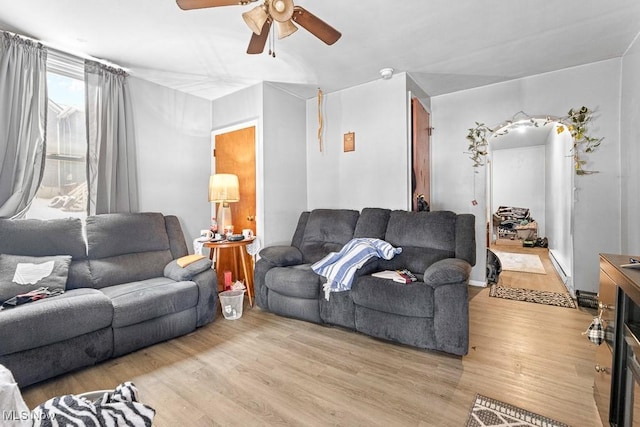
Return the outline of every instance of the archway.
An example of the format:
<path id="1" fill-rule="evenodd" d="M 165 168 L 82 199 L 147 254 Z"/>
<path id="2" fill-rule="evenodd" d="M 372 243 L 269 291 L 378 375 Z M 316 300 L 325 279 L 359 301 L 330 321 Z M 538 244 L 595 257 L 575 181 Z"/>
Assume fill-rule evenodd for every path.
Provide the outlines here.
<path id="1" fill-rule="evenodd" d="M 489 220 L 488 245 L 504 244 L 513 246 L 541 242 L 534 237 L 545 238 L 544 244 L 548 246 L 548 254 L 565 287 L 573 294 L 573 192 L 574 166 L 571 151 L 573 140 L 569 132 L 558 131 L 563 124 L 547 117 L 527 117 L 521 120 L 513 120 L 496 127 L 488 141 L 486 157 L 487 172 L 486 213 Z M 499 224 L 502 218 L 509 218 L 504 225 Z M 509 217 L 512 207 L 514 216 Z M 499 210 L 506 214 L 498 215 Z M 508 226 L 513 228 L 500 228 Z"/>

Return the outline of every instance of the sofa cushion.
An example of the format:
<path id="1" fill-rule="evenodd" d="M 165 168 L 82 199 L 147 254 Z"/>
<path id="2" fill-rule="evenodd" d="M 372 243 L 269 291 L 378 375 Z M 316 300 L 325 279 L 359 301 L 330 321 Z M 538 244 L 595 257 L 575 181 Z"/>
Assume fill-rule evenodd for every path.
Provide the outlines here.
<path id="1" fill-rule="evenodd" d="M 171 261 L 164 269 L 164 276 L 176 281 L 180 281 L 191 280 L 196 275 L 204 271 L 211 269 L 212 266 L 212 262 L 209 258 L 204 257 L 182 267 L 178 264 L 178 260 Z"/>
<path id="2" fill-rule="evenodd" d="M 337 252 L 352 238 L 359 215 L 359 211 L 351 210 L 325 209 L 316 209 L 310 213 L 307 221 L 300 249 L 303 255 L 303 262 L 311 264 L 318 261 L 331 252 Z"/>
<path id="3" fill-rule="evenodd" d="M 32 219 L 16 220 L 0 219 L 0 253 L 41 257 L 42 256 L 71 255 L 72 259 L 67 280 L 67 289 L 71 289 L 83 287 L 92 287 L 88 266 L 85 241 L 82 222 L 79 218 L 66 218 L 45 220 Z"/>
<path id="4" fill-rule="evenodd" d="M 323 278 L 312 271 L 310 264 L 302 264 L 297 266 L 285 267 L 276 267 L 269 270 L 265 278 L 265 284 L 267 288 L 287 296 L 301 298 L 318 299 L 321 294 L 322 284 Z"/>
<path id="5" fill-rule="evenodd" d="M 378 311 L 412 317 L 433 317 L 434 308 L 433 305 L 433 288 L 420 281 L 408 284 L 397 283 L 392 280 L 369 276 L 361 276 L 354 283 L 351 290 L 351 296 L 356 305 L 366 307 Z"/>
<path id="6" fill-rule="evenodd" d="M 104 287 L 148 279 L 163 276 L 165 266 L 173 260 L 163 215 L 158 213 L 136 213 L 134 214 L 107 214 L 91 216 L 86 219 L 88 256 L 91 274 L 94 287 L 99 289 Z"/>
<path id="7" fill-rule="evenodd" d="M 382 261 L 379 268 L 392 270 L 405 268 L 415 273 L 423 273 L 432 263 L 446 258 L 455 257 L 456 251 L 456 214 L 449 211 L 421 212 L 393 211 L 390 215 L 385 236 L 385 240 L 397 247 L 402 247 L 403 252 L 390 261 Z"/>
<path id="8" fill-rule="evenodd" d="M 52 219 L 48 220 L 28 219 L 16 220 L 0 219 L 0 253 L 35 256 L 45 256 L 65 254 L 71 255 L 75 259 L 86 259 L 86 247 L 82 229 L 82 221 L 78 218 L 66 218 L 64 219 Z"/>
<path id="9" fill-rule="evenodd" d="M 446 284 L 461 283 L 465 283 L 468 281 L 471 270 L 470 264 L 466 261 L 454 258 L 447 258 L 431 265 L 425 272 L 423 278 L 424 282 L 432 286 L 441 286 Z"/>
<path id="10" fill-rule="evenodd" d="M 99 291 L 92 289 L 78 289 L 65 292 L 65 294 L 22 305 L 13 309 L 0 311 L 0 355 L 10 354 L 16 352 L 43 346 L 86 334 L 110 326 L 113 318 L 113 308 L 110 300 Z"/>
<path id="11" fill-rule="evenodd" d="M 375 238 L 383 240 L 385 239 L 386 230 L 391 211 L 390 209 L 374 208 L 364 208 L 360 214 L 356 226 L 354 233 L 354 238 L 364 237 Z"/>
<path id="12" fill-rule="evenodd" d="M 65 290 L 71 256 L 67 255 L 39 257 L 35 257 L 16 255 L 0 254 L 0 304 L 9 299 L 17 295 L 26 293 L 42 287 L 47 287 L 51 290 L 58 289 Z"/>
<path id="13" fill-rule="evenodd" d="M 168 251 L 171 255 L 169 240 L 163 215 L 159 213 L 134 213 L 128 214 L 121 213 L 117 214 L 105 214 L 86 217 L 87 252 L 90 259 L 98 259 L 112 257 L 125 254 L 158 251 Z"/>
<path id="14" fill-rule="evenodd" d="M 172 261 L 171 256 L 169 251 L 160 251 L 158 252 L 147 252 L 127 254 L 101 259 L 93 260 L 89 260 L 90 269 L 93 280 L 93 286 L 98 289 L 126 283 L 140 281 L 156 277 L 160 277 L 164 275 L 164 268 Z"/>
<path id="15" fill-rule="evenodd" d="M 190 281 L 177 282 L 171 279 L 163 277 L 111 286 L 99 290 L 111 300 L 113 307 L 113 327 L 117 328 L 134 324 L 184 310 L 196 306 L 199 292 L 195 283 Z"/>
<path id="16" fill-rule="evenodd" d="M 294 265 L 302 264 L 302 254 L 297 247 L 291 246 L 273 246 L 262 249 L 260 252 L 260 258 L 266 262 L 268 262 L 273 265 L 283 267 Z"/>

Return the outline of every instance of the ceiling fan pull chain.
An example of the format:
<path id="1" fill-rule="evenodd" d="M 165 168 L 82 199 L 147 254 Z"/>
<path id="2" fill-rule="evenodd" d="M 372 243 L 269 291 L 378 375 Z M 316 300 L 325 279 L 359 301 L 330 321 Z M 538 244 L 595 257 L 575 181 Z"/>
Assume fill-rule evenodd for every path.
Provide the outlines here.
<path id="1" fill-rule="evenodd" d="M 275 33 L 275 27 L 276 27 L 275 25 L 271 27 L 271 41 L 273 49 L 272 50 L 272 57 L 274 58 L 276 57 L 275 48 L 275 38 L 276 40 Z"/>

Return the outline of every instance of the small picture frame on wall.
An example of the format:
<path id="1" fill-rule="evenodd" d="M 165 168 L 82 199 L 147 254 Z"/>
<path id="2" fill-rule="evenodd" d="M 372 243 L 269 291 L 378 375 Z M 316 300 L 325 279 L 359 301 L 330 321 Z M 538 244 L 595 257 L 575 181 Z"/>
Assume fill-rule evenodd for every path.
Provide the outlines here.
<path id="1" fill-rule="evenodd" d="M 344 145 L 344 152 L 348 152 L 355 151 L 355 134 L 354 132 L 344 133 L 343 143 Z"/>

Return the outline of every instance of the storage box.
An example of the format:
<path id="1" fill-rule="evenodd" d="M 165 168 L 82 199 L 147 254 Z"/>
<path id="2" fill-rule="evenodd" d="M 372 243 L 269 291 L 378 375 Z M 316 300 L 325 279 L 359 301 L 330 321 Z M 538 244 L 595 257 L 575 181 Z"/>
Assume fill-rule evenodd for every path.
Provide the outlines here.
<path id="1" fill-rule="evenodd" d="M 519 225 L 515 227 L 516 238 L 520 240 L 535 240 L 537 237 L 537 222 L 533 221 L 525 225 Z"/>

